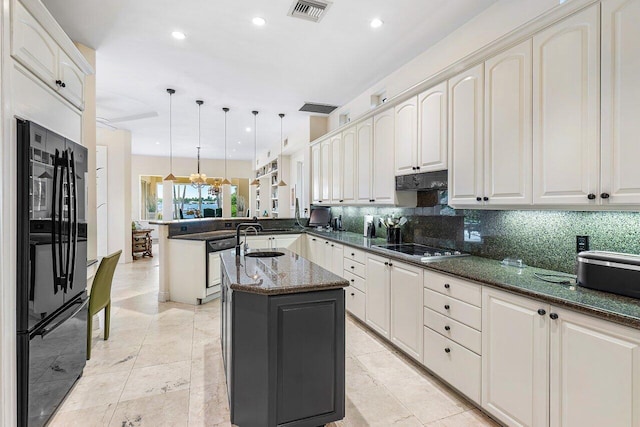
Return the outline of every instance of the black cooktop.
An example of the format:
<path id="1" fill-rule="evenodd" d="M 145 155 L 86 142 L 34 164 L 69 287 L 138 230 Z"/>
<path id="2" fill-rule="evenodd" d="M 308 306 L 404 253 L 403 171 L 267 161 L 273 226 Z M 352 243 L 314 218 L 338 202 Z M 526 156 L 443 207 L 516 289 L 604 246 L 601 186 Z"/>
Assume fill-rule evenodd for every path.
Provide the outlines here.
<path id="1" fill-rule="evenodd" d="M 423 258 L 427 258 L 431 260 L 454 257 L 467 256 L 469 255 L 456 250 L 434 247 L 412 243 L 410 244 L 374 245 L 379 248 L 401 253 L 412 256 Z"/>

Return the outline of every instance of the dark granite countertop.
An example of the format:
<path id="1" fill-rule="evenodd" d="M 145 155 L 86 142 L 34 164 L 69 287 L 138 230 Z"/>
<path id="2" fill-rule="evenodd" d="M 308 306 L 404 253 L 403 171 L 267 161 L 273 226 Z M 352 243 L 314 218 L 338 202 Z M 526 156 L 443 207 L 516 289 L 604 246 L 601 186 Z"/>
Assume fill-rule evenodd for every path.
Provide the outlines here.
<path id="1" fill-rule="evenodd" d="M 569 308 L 625 325 L 640 329 L 640 300 L 579 287 L 545 282 L 535 277 L 533 273 L 565 274 L 532 267 L 520 268 L 503 266 L 499 261 L 473 256 L 454 258 L 439 261 L 424 263 L 410 256 L 372 246 L 386 243 L 384 239 L 368 239 L 356 233 L 342 232 L 320 232 L 308 229 L 307 233 L 383 256 L 420 266 L 427 269 L 466 279 L 515 293 L 531 297 L 562 307 Z"/>
<path id="2" fill-rule="evenodd" d="M 230 287 L 235 291 L 269 295 L 275 295 L 327 290 L 348 287 L 348 281 L 328 271 L 299 255 L 285 249 L 276 249 L 286 254 L 280 257 L 266 258 L 252 258 L 242 257 L 237 261 L 234 250 L 230 250 L 221 252 L 222 268 L 231 282 Z"/>
<path id="3" fill-rule="evenodd" d="M 197 233 L 185 234 L 172 236 L 168 237 L 171 239 L 205 241 L 219 240 L 232 237 L 236 238 L 236 232 L 234 228 L 233 230 L 221 230 Z M 262 235 L 285 234 L 301 234 L 305 233 L 305 229 L 267 229 L 259 232 L 258 236 Z M 248 232 L 247 235 L 254 236 L 254 232 Z M 242 234 L 244 235 L 244 230 Z"/>

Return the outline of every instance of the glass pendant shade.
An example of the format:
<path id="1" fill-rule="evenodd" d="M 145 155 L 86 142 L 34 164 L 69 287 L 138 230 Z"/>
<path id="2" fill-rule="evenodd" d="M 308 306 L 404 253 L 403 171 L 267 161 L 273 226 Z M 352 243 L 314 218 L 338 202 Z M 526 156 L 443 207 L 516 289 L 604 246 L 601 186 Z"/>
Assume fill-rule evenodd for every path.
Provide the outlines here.
<path id="1" fill-rule="evenodd" d="M 252 113 L 254 116 L 254 165 L 257 165 L 257 116 L 259 112 L 254 110 Z M 256 176 L 250 183 L 251 186 L 258 186 L 260 183 Z"/>
<path id="2" fill-rule="evenodd" d="M 169 111 L 169 130 L 170 152 L 170 172 L 164 179 L 164 181 L 176 181 L 177 179 L 172 172 L 172 96 L 175 92 L 175 89 L 168 88 L 166 90 L 169 95 L 170 100 Z"/>
<path id="3" fill-rule="evenodd" d="M 280 154 L 280 158 L 279 162 L 281 163 L 282 162 L 283 144 L 283 119 L 285 116 L 285 114 L 281 113 L 279 115 L 281 123 L 281 129 Z M 277 184 L 278 187 L 282 187 L 287 186 L 286 182 L 284 180 L 280 179 L 280 180 Z"/>
<path id="4" fill-rule="evenodd" d="M 197 172 L 190 175 L 190 181 L 193 187 L 197 188 L 201 188 L 207 184 L 207 178 L 206 174 L 200 172 L 200 160 L 201 138 L 201 116 L 200 111 L 202 104 L 205 102 L 201 100 L 197 100 L 196 102 L 198 106 L 198 135 L 197 158 Z"/>

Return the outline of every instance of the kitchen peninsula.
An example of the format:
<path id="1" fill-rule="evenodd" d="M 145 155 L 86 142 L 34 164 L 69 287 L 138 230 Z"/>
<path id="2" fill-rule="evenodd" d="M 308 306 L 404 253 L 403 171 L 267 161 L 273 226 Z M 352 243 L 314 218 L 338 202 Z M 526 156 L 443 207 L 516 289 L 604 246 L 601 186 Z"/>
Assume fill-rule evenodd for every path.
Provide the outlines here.
<path id="1" fill-rule="evenodd" d="M 349 286 L 347 281 L 293 252 L 285 249 L 270 253 L 277 256 L 251 258 L 243 255 L 236 256 L 233 250 L 221 252 L 222 266 L 222 326 L 221 337 L 232 423 L 241 426 L 318 426 L 342 419 L 345 414 L 345 302 L 343 288 Z"/>

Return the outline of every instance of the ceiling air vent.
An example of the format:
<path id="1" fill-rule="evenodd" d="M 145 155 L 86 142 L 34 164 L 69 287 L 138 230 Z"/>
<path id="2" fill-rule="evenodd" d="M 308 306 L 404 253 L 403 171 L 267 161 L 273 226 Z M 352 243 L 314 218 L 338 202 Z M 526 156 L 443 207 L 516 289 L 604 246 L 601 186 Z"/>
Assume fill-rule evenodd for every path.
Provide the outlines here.
<path id="1" fill-rule="evenodd" d="M 288 15 L 290 16 L 307 20 L 318 23 L 322 19 L 331 5 L 331 2 L 319 0 L 295 0 L 290 9 Z"/>
<path id="2" fill-rule="evenodd" d="M 306 102 L 298 111 L 306 112 L 324 114 L 329 114 L 339 107 L 333 105 L 313 103 Z"/>

